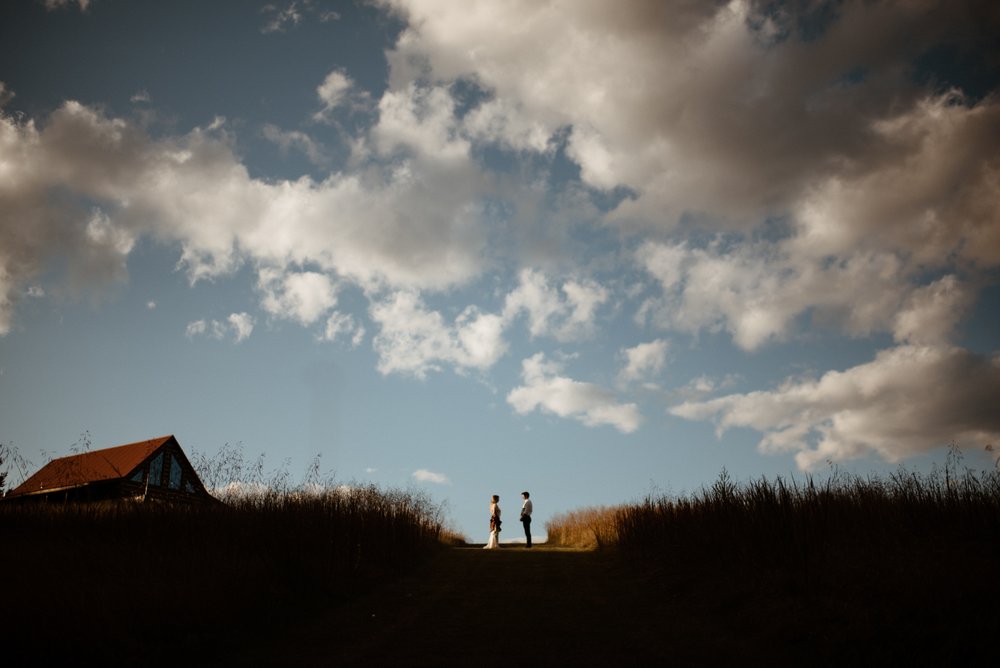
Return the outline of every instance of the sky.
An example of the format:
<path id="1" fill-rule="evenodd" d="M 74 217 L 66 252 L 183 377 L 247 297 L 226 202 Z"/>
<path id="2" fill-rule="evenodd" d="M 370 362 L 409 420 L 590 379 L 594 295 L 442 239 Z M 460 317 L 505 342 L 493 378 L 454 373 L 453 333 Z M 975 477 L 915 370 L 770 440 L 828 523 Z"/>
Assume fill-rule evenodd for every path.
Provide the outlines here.
<path id="1" fill-rule="evenodd" d="M 9 0 L 0 4 L 0 437 L 36 467 L 89 441 L 95 449 L 174 433 L 185 451 L 212 454 L 228 442 L 298 480 L 318 455 L 322 470 L 337 480 L 421 491 L 443 506 L 452 526 L 472 540 L 486 540 L 490 494 L 514 521 L 523 489 L 533 492 L 537 532 L 557 512 L 698 490 L 726 470 L 735 478 L 825 476 L 835 469 L 866 475 L 939 466 L 950 442 L 962 448 L 968 466 L 990 467 L 1000 429 L 1000 5 L 989 1 L 831 2 L 519 0 L 325 2 L 321 1 Z"/>

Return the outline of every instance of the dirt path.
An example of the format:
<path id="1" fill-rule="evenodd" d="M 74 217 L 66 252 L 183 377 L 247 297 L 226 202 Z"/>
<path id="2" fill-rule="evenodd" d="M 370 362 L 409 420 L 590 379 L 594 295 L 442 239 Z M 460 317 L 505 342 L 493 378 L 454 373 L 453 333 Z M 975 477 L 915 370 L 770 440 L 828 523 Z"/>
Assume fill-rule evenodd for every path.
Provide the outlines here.
<path id="1" fill-rule="evenodd" d="M 845 578 L 816 580 L 805 585 L 779 568 L 748 567 L 736 560 L 714 559 L 704 563 L 688 561 L 686 568 L 663 561 L 645 561 L 628 554 L 517 546 L 489 552 L 477 547 L 448 548 L 408 577 L 392 581 L 376 591 L 336 607 L 280 637 L 262 637 L 240 643 L 241 653 L 224 653 L 231 665 L 388 666 L 587 666 L 816 665 L 995 665 L 995 595 L 975 582 L 961 582 L 954 571 L 943 577 L 934 568 L 913 579 L 904 572 L 895 580 L 882 571 L 867 576 L 849 569 Z"/>
<path id="2" fill-rule="evenodd" d="M 447 550 L 416 574 L 339 609 L 273 644 L 266 653 L 253 652 L 254 663 L 298 665 L 495 665 L 515 662 L 530 665 L 641 665 L 666 661 L 693 663 L 712 657 L 735 656 L 734 647 L 719 643 L 718 632 L 699 623 L 690 624 L 691 611 L 615 556 L 597 552 L 536 547 L 530 550 L 510 546 L 494 552 L 466 546 Z"/>

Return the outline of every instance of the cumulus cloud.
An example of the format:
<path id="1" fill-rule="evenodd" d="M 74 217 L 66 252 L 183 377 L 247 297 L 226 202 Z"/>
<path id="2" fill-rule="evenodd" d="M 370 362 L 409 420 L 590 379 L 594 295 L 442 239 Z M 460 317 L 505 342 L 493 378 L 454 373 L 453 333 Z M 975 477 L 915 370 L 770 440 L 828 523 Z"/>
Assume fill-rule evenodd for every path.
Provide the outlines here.
<path id="1" fill-rule="evenodd" d="M 622 349 L 621 353 L 626 361 L 619 375 L 619 380 L 624 383 L 639 382 L 659 375 L 665 365 L 669 342 L 663 339 L 657 339 L 651 342 L 639 344 L 633 347 Z"/>
<path id="2" fill-rule="evenodd" d="M 294 149 L 302 152 L 312 164 L 319 166 L 325 166 L 329 161 L 324 149 L 306 133 L 299 131 L 286 131 L 272 124 L 265 124 L 261 132 L 265 138 L 275 144 L 284 154 Z"/>
<path id="3" fill-rule="evenodd" d="M 973 296 L 967 286 L 963 286 L 954 275 L 948 275 L 936 281 L 913 291 L 904 307 L 896 314 L 893 329 L 894 336 L 897 341 L 918 344 L 940 344 L 950 342 L 955 327 L 972 304 Z"/>
<path id="4" fill-rule="evenodd" d="M 9 331 L 17 303 L 52 264 L 67 267 L 67 284 L 97 286 L 127 278 L 127 258 L 142 237 L 181 247 L 180 266 L 192 283 L 254 267 L 263 311 L 309 326 L 325 322 L 321 339 L 361 341 L 365 328 L 336 309 L 336 285 L 353 281 L 369 298 L 380 372 L 424 375 L 447 365 L 462 371 L 490 369 L 505 352 L 504 329 L 523 318 L 531 335 L 567 342 L 594 336 L 602 310 L 615 305 L 613 291 L 584 274 L 559 279 L 530 268 L 496 289 L 507 297 L 496 315 L 471 306 L 458 313 L 427 308 L 428 299 L 500 267 L 551 265 L 495 255 L 512 244 L 505 235 L 544 236 L 549 216 L 524 206 L 522 194 L 547 199 L 549 178 L 571 181 L 555 199 L 556 217 L 574 218 L 565 208 L 594 195 L 587 212 L 607 211 L 604 222 L 649 234 L 624 243 L 647 283 L 639 288 L 638 322 L 671 332 L 722 331 L 746 352 L 787 340 L 809 324 L 857 337 L 890 333 L 898 346 L 870 363 L 809 383 L 794 380 L 774 392 L 701 401 L 720 381 L 694 379 L 678 411 L 724 424 L 758 426 L 770 438 L 810 443 L 799 455 L 806 465 L 823 442 L 838 455 L 890 447 L 863 439 L 848 427 L 862 412 L 859 396 L 894 411 L 897 396 L 920 397 L 895 386 L 879 371 L 908 365 L 947 377 L 950 368 L 987 369 L 994 363 L 949 346 L 954 333 L 1000 261 L 1000 97 L 962 90 L 923 56 L 945 45 L 976 64 L 993 55 L 971 46 L 998 33 L 998 12 L 961 3 L 844 3 L 825 16 L 815 3 L 789 3 L 778 10 L 754 1 L 581 3 L 574 0 L 446 3 L 381 0 L 406 23 L 390 51 L 388 87 L 352 137 L 349 166 L 320 180 L 254 178 L 234 152 L 234 140 L 222 119 L 180 135 L 153 136 L 143 125 L 70 100 L 42 119 L 0 113 L 0 333 Z M 639 412 L 599 387 L 564 377 L 559 367 L 537 355 L 525 361 L 524 384 L 507 397 L 518 412 L 537 410 L 629 431 L 638 427 Z M 365 96 L 345 70 L 335 69 L 318 85 L 315 121 L 330 122 Z M 312 16 L 336 18 L 309 0 L 264 6 L 265 32 L 281 32 Z M 640 382 L 662 372 L 666 347 L 625 349 L 622 382 Z M 519 165 L 569 159 L 578 170 L 492 174 L 484 156 L 495 148 Z M 283 150 L 301 150 L 316 163 L 325 155 L 307 134 L 267 125 L 262 133 Z M 188 336 L 241 337 L 253 320 L 190 322 Z M 755 424 L 735 409 L 753 395 L 778 417 Z M 801 410 L 785 415 L 778 408 L 805 394 Z M 0 108 L 14 95 L 0 82 Z M 477 91 L 463 99 L 458 82 Z M 71 0 L 44 0 L 51 10 Z M 601 262 L 621 262 L 612 250 Z"/>
<path id="5" fill-rule="evenodd" d="M 269 4 L 263 6 L 260 11 L 266 16 L 266 23 L 260 30 L 264 34 L 283 32 L 296 27 L 308 16 L 313 16 L 322 23 L 338 20 L 341 16 L 335 11 L 326 9 L 314 0 L 295 0 L 285 5 Z"/>
<path id="6" fill-rule="evenodd" d="M 225 321 L 202 319 L 188 323 L 185 332 L 187 337 L 192 339 L 199 336 L 205 336 L 217 340 L 222 340 L 231 337 L 234 343 L 239 343 L 247 339 L 252 333 L 254 326 L 254 319 L 248 313 L 231 313 Z"/>
<path id="7" fill-rule="evenodd" d="M 874 453 L 892 463 L 949 442 L 985 444 L 995 443 L 1000 435 L 1000 417 L 993 402 L 1000 388 L 1000 357 L 983 357 L 953 346 L 903 345 L 880 352 L 873 361 L 842 371 L 829 371 L 818 380 L 788 381 L 776 390 L 729 395 L 705 401 L 686 401 L 669 409 L 674 415 L 695 420 L 715 419 L 719 432 L 735 427 L 748 427 L 764 434 L 758 447 L 764 452 L 793 452 L 800 467 L 806 470 L 826 460 L 839 461 Z"/>
<path id="8" fill-rule="evenodd" d="M 374 345 L 380 356 L 379 368 L 382 373 L 410 373 L 422 378 L 430 371 L 439 371 L 445 363 L 456 368 L 485 370 L 493 366 L 508 350 L 503 333 L 524 313 L 532 336 L 551 336 L 560 341 L 580 340 L 593 334 L 596 328 L 595 318 L 598 308 L 610 299 L 610 292 L 592 280 L 567 279 L 557 289 L 541 271 L 526 269 L 520 273 L 518 285 L 506 296 L 501 314 L 484 313 L 476 306 L 467 307 L 449 324 L 439 312 L 428 310 L 417 292 L 400 291 L 372 302 L 369 315 L 381 331 L 374 337 Z M 335 332 L 348 323 L 339 317 L 334 324 Z"/>
<path id="9" fill-rule="evenodd" d="M 844 254 L 860 246 L 889 249 L 912 255 L 914 260 L 931 267 L 943 266 L 956 261 L 994 266 L 1000 261 L 1000 214 L 992 204 L 1000 195 L 1000 160 L 997 156 L 1000 143 L 1000 100 L 991 97 L 974 104 L 954 92 L 918 99 L 908 110 L 870 121 L 869 129 L 878 152 L 862 156 L 866 161 L 825 179 L 818 179 L 800 195 L 793 208 L 797 226 L 796 252 L 816 256 Z"/>
<path id="10" fill-rule="evenodd" d="M 356 90 L 353 80 L 342 69 L 334 69 L 325 77 L 323 82 L 315 90 L 321 104 L 321 109 L 312 115 L 314 120 L 324 122 L 331 120 L 333 114 L 339 107 L 352 107 L 367 100 L 368 96 L 366 92 Z"/>
<path id="11" fill-rule="evenodd" d="M 560 375 L 561 369 L 559 364 L 547 360 L 542 352 L 522 361 L 522 377 L 524 384 L 508 393 L 507 401 L 518 414 L 526 414 L 538 409 L 561 417 L 574 419 L 590 427 L 609 425 L 624 433 L 631 433 L 637 430 L 641 423 L 641 416 L 635 403 L 620 404 L 611 392 L 594 384 L 578 381 Z"/>
<path id="12" fill-rule="evenodd" d="M 277 317 L 294 320 L 303 325 L 311 325 L 336 305 L 336 288 L 332 280 L 324 274 L 309 271 L 297 272 L 284 272 L 278 269 L 266 267 L 258 270 L 258 289 L 261 294 L 261 305 L 264 310 Z"/>
<path id="13" fill-rule="evenodd" d="M 449 478 L 444 474 L 435 472 L 425 469 L 419 469 L 412 473 L 412 477 L 418 481 L 423 482 L 428 482 L 436 484 L 450 484 Z"/>
<path id="14" fill-rule="evenodd" d="M 267 4 L 261 8 L 261 12 L 267 16 L 267 21 L 260 31 L 265 34 L 284 31 L 291 27 L 295 27 L 302 19 L 302 12 L 299 2 L 292 2 L 282 7 L 272 4 Z"/>
<path id="15" fill-rule="evenodd" d="M 86 11 L 89 7 L 91 3 L 91 0 L 43 0 L 43 4 L 47 10 L 51 11 L 73 5 L 77 5 L 81 11 Z"/>
<path id="16" fill-rule="evenodd" d="M 476 141 L 491 144 L 495 144 L 517 151 L 532 151 L 538 153 L 549 153 L 556 148 L 551 128 L 533 119 L 507 100 L 493 99 L 477 106 L 463 117 L 462 122 L 462 131 Z"/>
<path id="17" fill-rule="evenodd" d="M 702 330 L 728 332 L 739 347 L 751 351 L 771 342 L 786 340 L 795 331 L 798 319 L 808 314 L 816 325 L 837 328 L 853 337 L 894 330 L 899 338 L 912 329 L 917 318 L 938 318 L 933 325 L 937 338 L 950 333 L 971 302 L 973 292 L 951 275 L 927 287 L 914 284 L 917 266 L 909 266 L 906 258 L 892 254 L 859 250 L 838 261 L 830 257 L 804 258 L 792 254 L 783 243 L 746 243 L 742 245 L 711 244 L 705 248 L 690 248 L 686 243 L 668 244 L 647 241 L 636 253 L 637 263 L 656 279 L 661 294 L 644 300 L 638 312 L 639 320 L 664 328 L 695 333 Z M 921 336 L 933 336 L 926 328 Z"/>
<path id="18" fill-rule="evenodd" d="M 429 310 L 418 296 L 411 292 L 400 291 L 372 303 L 369 312 L 371 319 L 380 326 L 380 332 L 374 337 L 373 344 L 379 355 L 378 369 L 382 374 L 407 373 L 423 379 L 429 371 L 440 371 L 443 364 L 453 365 L 457 369 L 485 370 L 494 365 L 508 348 L 503 336 L 503 321 L 499 315 L 483 313 L 473 306 L 467 307 L 449 324 L 438 311 Z"/>
<path id="19" fill-rule="evenodd" d="M 720 378 L 714 377 L 707 374 L 702 374 L 690 380 L 680 388 L 674 391 L 672 394 L 687 401 L 700 400 L 706 396 L 721 390 L 727 389 L 735 385 L 741 378 L 736 374 L 727 374 Z"/>
<path id="20" fill-rule="evenodd" d="M 202 318 L 201 320 L 193 321 L 187 324 L 185 332 L 187 337 L 191 338 L 206 333 L 207 329 L 207 322 Z"/>
<path id="21" fill-rule="evenodd" d="M 644 305 L 643 315 L 664 326 L 689 331 L 724 330 L 746 351 L 789 338 L 803 314 L 855 337 L 892 330 L 927 268 L 959 275 L 980 272 L 1000 264 L 1000 179 L 1000 99 L 921 85 L 914 74 L 934 46 L 987 42 L 1000 26 L 1000 13 L 968 10 L 961 2 L 924 6 L 890 3 L 847 3 L 826 17 L 808 2 L 774 11 L 753 2 L 685 3 L 472 2 L 454 6 L 387 0 L 383 2 L 409 22 L 390 56 L 390 92 L 383 100 L 395 119 L 414 104 L 413 80 L 435 80 L 435 89 L 420 89 L 428 119 L 420 136 L 398 139 L 430 150 L 434 145 L 465 155 L 462 138 L 542 153 L 565 130 L 565 154 L 579 165 L 582 181 L 596 190 L 626 189 L 628 193 L 607 217 L 613 222 L 681 233 L 684 221 L 724 232 L 726 242 L 703 249 L 674 242 L 675 267 L 661 266 L 657 278 L 676 293 Z M 458 123 L 442 82 L 473 79 L 485 95 Z M 553 294 L 533 288 L 530 327 L 539 332 L 553 308 Z M 781 221 L 780 234 L 768 234 L 763 221 Z M 651 271 L 656 252 L 643 257 Z"/>
<path id="22" fill-rule="evenodd" d="M 529 332 L 533 337 L 549 335 L 561 341 L 567 341 L 584 338 L 592 334 L 595 328 L 595 318 L 598 308 L 609 300 L 610 294 L 606 288 L 591 280 L 565 280 L 560 287 L 553 286 L 543 272 L 533 269 L 525 269 L 520 272 L 518 286 L 506 296 L 503 314 L 505 320 L 511 321 L 523 313 L 527 316 Z"/>
<path id="23" fill-rule="evenodd" d="M 425 86 L 411 83 L 402 89 L 386 91 L 379 102 L 379 121 L 372 133 L 377 148 L 384 154 L 390 154 L 400 151 L 426 158 L 433 157 L 435 161 L 451 164 L 462 164 L 468 162 L 471 143 L 458 132 L 458 122 L 455 116 L 455 100 L 445 86 Z"/>
<path id="24" fill-rule="evenodd" d="M 5 333 L 19 293 L 49 259 L 63 255 L 68 259 L 74 285 L 124 279 L 126 256 L 141 235 L 181 246 L 180 264 L 192 282 L 231 273 L 248 259 L 262 266 L 283 267 L 310 265 L 364 285 L 381 284 L 418 289 L 441 289 L 480 274 L 487 236 L 478 201 L 477 173 L 452 157 L 421 154 L 419 168 L 405 159 L 388 168 L 335 174 L 320 182 L 309 179 L 268 181 L 252 178 L 234 154 L 222 120 L 179 137 L 154 139 L 136 124 L 69 101 L 38 125 L 33 121 L 0 114 L 0 230 L 6 242 L 0 252 L 0 326 Z M 401 135 L 421 135 L 421 118 L 386 120 Z M 406 121 L 416 125 L 406 132 Z"/>
<path id="25" fill-rule="evenodd" d="M 357 348 L 362 342 L 365 335 L 365 328 L 357 322 L 355 318 L 349 314 L 334 311 L 328 318 L 324 329 L 324 333 L 319 337 L 321 341 L 332 342 L 339 340 L 342 336 L 350 339 L 351 346 Z"/>
<path id="26" fill-rule="evenodd" d="M 248 338 L 252 332 L 254 327 L 254 318 L 245 312 L 240 313 L 234 313 L 229 315 L 227 320 L 234 337 L 235 342 L 238 343 Z"/>
<path id="27" fill-rule="evenodd" d="M 904 72 L 930 45 L 950 42 L 955 34 L 984 37 L 997 25 L 995 12 L 979 17 L 952 3 L 932 8 L 886 3 L 856 3 L 840 6 L 819 31 L 820 19 L 811 5 L 791 6 L 776 14 L 764 6 L 740 0 L 723 3 L 675 3 L 477 2 L 451 6 L 396 0 L 385 0 L 410 23 L 389 58 L 397 86 L 425 72 L 444 80 L 472 77 L 505 107 L 531 118 L 551 134 L 561 127 L 571 127 L 567 153 L 579 164 L 583 180 L 597 188 L 628 187 L 638 195 L 619 205 L 621 219 L 636 217 L 660 225 L 674 225 L 682 212 L 709 213 L 735 223 L 755 225 L 760 216 L 793 208 L 820 183 L 831 184 L 898 166 L 896 150 L 905 149 L 915 166 L 923 149 L 946 148 L 952 163 L 937 177 L 960 172 L 976 176 L 970 188 L 982 200 L 994 186 L 987 182 L 998 138 L 984 123 L 999 107 L 987 100 L 974 111 L 960 106 L 945 113 Z M 954 138 L 986 141 L 970 153 L 967 145 L 947 146 L 927 137 L 938 130 Z M 515 122 L 507 134 L 514 144 L 523 133 Z M 915 115 L 931 125 L 894 120 Z M 866 183 L 865 193 L 878 193 L 876 182 Z M 911 182 L 901 192 L 917 193 Z"/>

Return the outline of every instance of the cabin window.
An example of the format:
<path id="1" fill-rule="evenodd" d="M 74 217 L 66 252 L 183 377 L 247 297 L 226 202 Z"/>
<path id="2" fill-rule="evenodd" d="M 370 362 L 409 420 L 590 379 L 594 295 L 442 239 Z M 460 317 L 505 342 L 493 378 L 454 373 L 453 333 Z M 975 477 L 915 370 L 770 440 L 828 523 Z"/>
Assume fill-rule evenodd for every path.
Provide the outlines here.
<path id="1" fill-rule="evenodd" d="M 150 462 L 149 473 L 149 484 L 156 486 L 160 486 L 161 482 L 163 465 L 163 453 L 161 452 Z"/>
<path id="2" fill-rule="evenodd" d="M 182 470 L 180 462 L 177 459 L 175 455 L 168 458 L 168 468 L 169 474 L 168 476 L 170 489 L 178 490 L 181 486 L 182 474 Z"/>
<path id="3" fill-rule="evenodd" d="M 142 483 L 144 479 L 144 473 L 145 473 L 144 469 L 140 468 L 131 476 L 130 480 L 134 482 Z"/>

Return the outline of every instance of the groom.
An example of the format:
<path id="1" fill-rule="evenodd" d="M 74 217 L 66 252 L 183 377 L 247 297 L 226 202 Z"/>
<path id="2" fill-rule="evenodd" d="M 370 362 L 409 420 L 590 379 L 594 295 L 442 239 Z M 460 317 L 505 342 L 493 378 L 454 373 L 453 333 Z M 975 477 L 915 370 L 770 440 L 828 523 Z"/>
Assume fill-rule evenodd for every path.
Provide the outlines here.
<path id="1" fill-rule="evenodd" d="M 531 516 L 533 508 L 532 503 L 530 499 L 530 495 L 528 491 L 522 492 L 523 502 L 521 511 L 520 520 L 523 525 L 526 538 L 526 548 L 532 548 L 531 529 Z"/>

